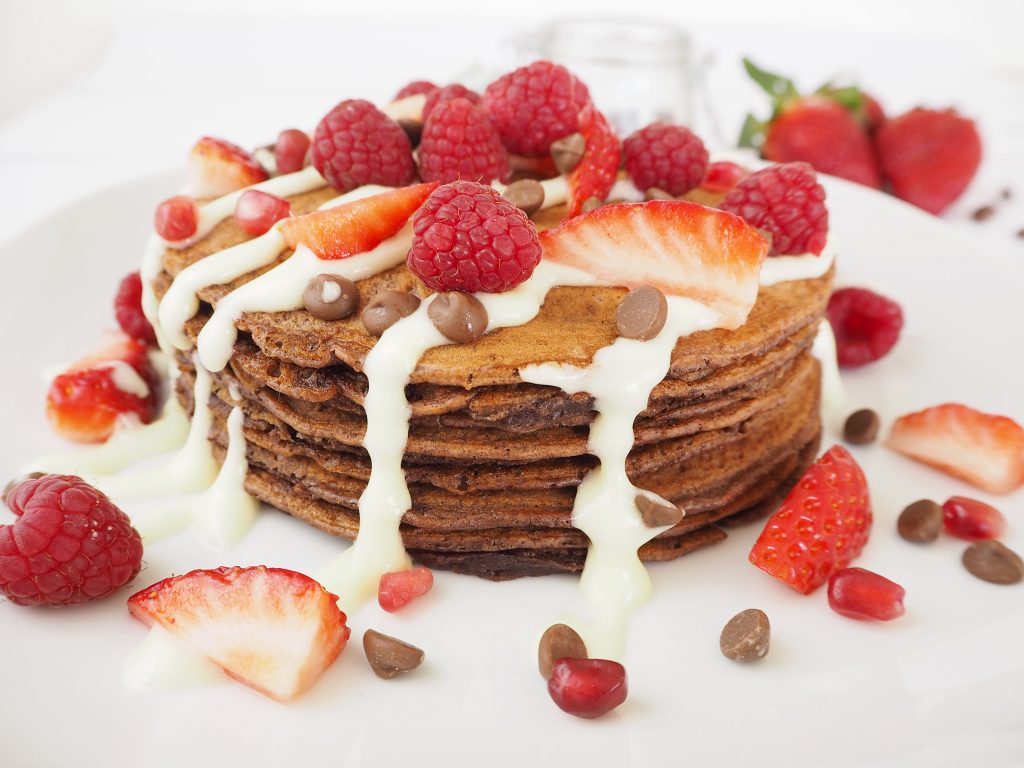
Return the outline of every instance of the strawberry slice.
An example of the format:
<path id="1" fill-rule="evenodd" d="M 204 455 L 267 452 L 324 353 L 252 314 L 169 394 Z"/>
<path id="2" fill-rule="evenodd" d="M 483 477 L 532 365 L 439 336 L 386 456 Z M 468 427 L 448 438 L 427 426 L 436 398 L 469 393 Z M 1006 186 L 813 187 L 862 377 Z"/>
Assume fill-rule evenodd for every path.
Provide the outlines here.
<path id="1" fill-rule="evenodd" d="M 667 295 L 686 297 L 707 305 L 720 313 L 723 328 L 735 328 L 743 324 L 757 297 L 760 267 L 768 251 L 768 241 L 739 217 L 692 202 L 656 200 L 652 202 L 610 205 L 564 221 L 561 225 L 538 234 L 544 258 L 588 272 L 605 284 L 630 288 L 646 285 L 657 287 Z"/>
<path id="2" fill-rule="evenodd" d="M 760 536 L 749 553 L 750 562 L 803 594 L 809 594 L 826 582 L 835 573 L 848 566 L 861 552 L 869 537 L 872 521 L 871 503 L 866 479 L 861 469 L 849 452 L 840 446 L 833 446 L 811 466 L 793 488 L 779 509 L 767 522 Z"/>
<path id="3" fill-rule="evenodd" d="M 341 653 L 350 634 L 345 614 L 338 609 L 335 597 L 308 576 L 289 570 L 256 566 L 199 570 L 163 580 L 137 593 L 127 600 L 131 614 L 148 626 L 158 624 L 198 649 L 235 679 L 278 701 L 290 701 L 309 689 Z"/>
<path id="4" fill-rule="evenodd" d="M 437 186 L 437 181 L 400 188 L 286 220 L 280 225 L 281 231 L 290 247 L 294 248 L 301 244 L 307 246 L 321 259 L 330 260 L 341 259 L 369 251 L 397 233 Z"/>
<path id="5" fill-rule="evenodd" d="M 144 424 L 153 420 L 157 404 L 158 378 L 149 360 L 146 345 L 121 333 L 111 334 L 104 346 L 91 353 L 54 379 L 47 393 L 47 415 L 54 430 L 65 439 L 85 443 L 104 443 L 113 432 L 119 418 L 135 416 Z"/>
<path id="6" fill-rule="evenodd" d="M 267 172 L 249 152 L 225 140 L 207 136 L 200 139 L 191 149 L 187 164 L 187 187 L 189 195 L 199 198 L 210 198 L 219 197 L 236 190 L 267 180 L 269 176 Z"/>
<path id="7" fill-rule="evenodd" d="M 1024 484 L 1024 428 L 1008 417 L 984 413 L 962 404 L 947 403 L 902 416 L 894 422 L 886 445 L 893 450 L 967 481 L 991 493 L 1009 493 Z"/>
<path id="8" fill-rule="evenodd" d="M 591 197 L 595 197 L 602 201 L 606 199 L 616 181 L 621 159 L 621 143 L 603 114 L 588 104 L 580 114 L 580 132 L 584 135 L 586 142 L 584 155 L 568 177 L 568 217 L 575 217 L 581 212 L 584 201 Z"/>

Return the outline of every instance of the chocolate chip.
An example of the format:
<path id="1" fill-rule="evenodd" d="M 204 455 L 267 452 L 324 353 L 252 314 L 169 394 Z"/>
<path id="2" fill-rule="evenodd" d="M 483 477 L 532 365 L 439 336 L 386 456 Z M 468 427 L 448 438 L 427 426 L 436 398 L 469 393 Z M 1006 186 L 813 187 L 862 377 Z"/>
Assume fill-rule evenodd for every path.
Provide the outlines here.
<path id="1" fill-rule="evenodd" d="M 723 628 L 720 638 L 720 650 L 729 659 L 740 662 L 752 662 L 761 659 L 768 653 L 770 645 L 770 624 L 767 615 L 760 609 L 747 609 L 734 616 Z"/>
<path id="2" fill-rule="evenodd" d="M 901 513 L 897 522 L 897 529 L 900 536 L 905 540 L 916 543 L 929 543 L 935 541 L 941 532 L 943 521 L 943 508 L 935 502 L 927 499 L 922 499 L 907 506 Z"/>
<path id="3" fill-rule="evenodd" d="M 545 197 L 544 188 L 538 181 L 531 179 L 520 179 L 509 184 L 503 192 L 503 196 L 514 205 L 524 211 L 527 215 L 531 215 L 542 207 Z"/>
<path id="4" fill-rule="evenodd" d="M 676 505 L 661 498 L 653 499 L 643 494 L 636 494 L 635 502 L 645 526 L 653 528 L 676 524 L 681 521 L 684 515 L 683 510 Z"/>
<path id="5" fill-rule="evenodd" d="M 983 205 L 972 212 L 972 218 L 976 221 L 983 221 L 992 217 L 995 213 L 995 207 L 991 205 Z"/>
<path id="6" fill-rule="evenodd" d="M 1024 563 L 1020 556 L 1000 542 L 993 540 L 982 540 L 974 543 L 967 547 L 962 558 L 963 565 L 975 577 L 994 584 L 1007 585 L 1018 583 L 1024 580 Z"/>
<path id="7" fill-rule="evenodd" d="M 1024 228 L 1021 229 L 1016 232 L 1016 237 L 1020 239 L 1024 239 Z"/>
<path id="8" fill-rule="evenodd" d="M 543 633 L 538 648 L 538 664 L 541 675 L 546 679 L 550 678 L 554 664 L 557 660 L 565 658 L 587 658 L 587 651 L 583 640 L 575 630 L 564 624 L 554 624 Z"/>
<path id="9" fill-rule="evenodd" d="M 359 293 L 354 282 L 344 277 L 327 274 L 321 274 L 311 279 L 304 290 L 303 299 L 306 310 L 319 319 L 330 321 L 343 319 L 354 313 L 359 303 Z"/>
<path id="10" fill-rule="evenodd" d="M 568 174 L 577 166 L 585 151 L 586 145 L 585 138 L 582 133 L 576 132 L 553 142 L 550 151 L 555 167 L 560 174 Z"/>
<path id="11" fill-rule="evenodd" d="M 482 303 L 472 294 L 457 292 L 438 293 L 428 306 L 428 315 L 435 326 L 446 338 L 456 342 L 468 342 L 480 338 L 486 332 L 488 321 L 487 313 Z"/>
<path id="12" fill-rule="evenodd" d="M 590 196 L 584 200 L 581 206 L 581 213 L 588 213 L 601 207 L 604 205 L 604 201 L 595 196 Z"/>
<path id="13" fill-rule="evenodd" d="M 419 648 L 398 639 L 368 628 L 364 634 L 363 639 L 364 651 L 372 669 L 377 676 L 384 679 L 390 679 L 417 668 L 424 661 L 424 652 Z"/>
<path id="14" fill-rule="evenodd" d="M 424 122 L 407 118 L 399 118 L 396 122 L 403 130 L 409 139 L 412 148 L 415 148 L 420 144 Z"/>
<path id="15" fill-rule="evenodd" d="M 649 286 L 641 286 L 630 291 L 621 301 L 616 312 L 616 322 L 619 335 L 625 338 L 646 341 L 656 337 L 665 324 L 668 310 L 667 300 L 659 289 Z"/>
<path id="16" fill-rule="evenodd" d="M 0 497 L 4 504 L 10 507 L 8 497 L 23 483 L 29 480 L 42 478 L 45 474 L 41 472 L 33 472 L 11 479 L 4 488 Z"/>
<path id="17" fill-rule="evenodd" d="M 1001 199 L 1005 200 L 1009 200 L 1013 197 L 1013 193 L 1012 189 L 1007 187 L 1001 190 L 1000 195 Z"/>
<path id="18" fill-rule="evenodd" d="M 660 200 L 676 200 L 675 196 L 660 188 L 656 187 L 650 187 L 645 191 L 644 196 L 645 201 Z"/>
<path id="19" fill-rule="evenodd" d="M 361 319 L 367 331 L 371 334 L 379 337 L 392 325 L 399 320 L 415 312 L 420 303 L 420 299 L 416 295 L 406 292 L 384 289 L 373 298 L 362 312 Z"/>
<path id="20" fill-rule="evenodd" d="M 870 409 L 860 409 L 851 414 L 846 420 L 844 427 L 844 440 L 849 443 L 857 445 L 872 443 L 876 439 L 880 424 L 879 414 Z"/>

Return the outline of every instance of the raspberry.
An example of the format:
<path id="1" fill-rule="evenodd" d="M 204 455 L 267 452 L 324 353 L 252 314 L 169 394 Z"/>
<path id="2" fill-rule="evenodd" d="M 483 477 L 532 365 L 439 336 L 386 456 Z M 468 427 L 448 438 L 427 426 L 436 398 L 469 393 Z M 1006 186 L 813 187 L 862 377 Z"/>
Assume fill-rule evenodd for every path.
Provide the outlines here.
<path id="1" fill-rule="evenodd" d="M 484 92 L 482 104 L 496 125 L 507 149 L 512 153 L 529 156 L 547 155 L 553 141 L 579 131 L 579 115 L 583 108 L 591 103 L 588 88 L 565 68 L 549 61 L 541 60 L 504 75 L 489 85 Z"/>
<path id="2" fill-rule="evenodd" d="M 370 183 L 396 187 L 411 183 L 415 175 L 411 145 L 407 136 L 400 126 L 369 102 L 364 100 L 347 100 L 338 104 L 319 123 L 314 134 L 311 156 L 312 163 L 333 188 L 345 192 Z"/>
<path id="3" fill-rule="evenodd" d="M 655 122 L 635 132 L 626 139 L 623 144 L 626 171 L 638 189 L 646 190 L 656 186 L 674 196 L 682 195 L 700 185 L 704 178 L 708 167 L 709 155 L 701 139 L 685 127 L 659 122 Z"/>
<path id="4" fill-rule="evenodd" d="M 415 95 L 427 94 L 428 95 L 433 91 L 437 90 L 438 86 L 430 81 L 422 80 L 417 80 L 409 83 L 398 91 L 393 100 L 395 101 Z"/>
<path id="5" fill-rule="evenodd" d="M 440 103 L 431 113 L 424 126 L 418 157 L 421 178 L 425 181 L 438 181 L 446 183 L 461 179 L 489 184 L 495 179 L 505 182 L 510 174 L 509 164 L 499 136 L 490 119 L 481 109 L 465 99 L 459 98 Z"/>
<path id="6" fill-rule="evenodd" d="M 899 338 L 903 323 L 903 316 L 900 306 L 888 298 L 863 288 L 844 288 L 833 292 L 826 311 L 836 338 L 838 363 L 844 367 L 859 367 L 884 357 L 893 347 Z"/>
<path id="7" fill-rule="evenodd" d="M 65 475 L 46 475 L 20 483 L 8 496 L 9 509 L 19 518 L 12 525 L 0 526 L 0 593 L 18 605 L 73 605 L 109 595 L 135 577 L 140 569 L 143 550 L 141 538 L 126 515 L 103 494 L 78 477 Z"/>
<path id="8" fill-rule="evenodd" d="M 475 105 L 480 104 L 481 98 L 478 93 L 459 84 L 452 84 L 441 88 L 438 88 L 428 93 L 422 112 L 422 118 L 424 122 L 436 106 L 444 102 L 459 98 L 464 99 Z"/>
<path id="9" fill-rule="evenodd" d="M 198 209 L 193 199 L 188 196 L 180 195 L 168 199 L 160 203 L 155 212 L 154 225 L 156 233 L 165 240 L 173 242 L 188 239 L 196 233 L 198 226 Z"/>
<path id="10" fill-rule="evenodd" d="M 772 241 L 770 256 L 786 254 L 821 253 L 826 241 L 828 230 L 828 212 L 825 206 L 825 190 L 817 181 L 813 168 L 807 163 L 796 162 L 775 165 L 752 174 L 741 180 L 725 197 L 719 207 L 744 218 L 750 225 L 771 235 Z"/>
<path id="11" fill-rule="evenodd" d="M 286 129 L 280 133 L 274 147 L 275 162 L 278 174 L 288 174 L 300 171 L 306 164 L 308 152 L 311 142 L 309 136 L 303 131 L 296 129 Z"/>
<path id="12" fill-rule="evenodd" d="M 388 612 L 395 612 L 402 608 L 414 599 L 427 593 L 433 587 L 433 573 L 425 567 L 418 567 L 411 570 L 387 573 L 383 574 L 379 582 L 378 601 L 381 607 Z"/>
<path id="13" fill-rule="evenodd" d="M 245 191 L 237 201 L 234 217 L 236 224 L 246 233 L 255 236 L 263 235 L 277 222 L 289 216 L 291 207 L 289 201 L 280 197 L 259 190 L 251 189 Z"/>
<path id="14" fill-rule="evenodd" d="M 433 192 L 414 216 L 414 238 L 408 257 L 408 267 L 435 291 L 504 292 L 522 283 L 531 275 L 542 257 L 536 228 L 524 212 L 505 199 L 493 188 L 469 181 L 459 181 L 441 186 Z"/>
<path id="15" fill-rule="evenodd" d="M 156 342 L 155 332 L 143 312 L 141 301 L 142 293 L 142 285 L 140 273 L 136 271 L 125 276 L 120 283 L 114 301 L 115 316 L 119 325 L 127 335 L 142 342 L 152 344 Z"/>

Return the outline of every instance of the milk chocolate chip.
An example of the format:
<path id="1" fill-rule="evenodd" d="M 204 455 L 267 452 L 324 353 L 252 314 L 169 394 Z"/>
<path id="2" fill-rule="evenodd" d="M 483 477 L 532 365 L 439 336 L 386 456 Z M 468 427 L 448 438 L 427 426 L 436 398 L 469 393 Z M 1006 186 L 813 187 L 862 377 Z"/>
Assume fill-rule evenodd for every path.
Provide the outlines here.
<path id="1" fill-rule="evenodd" d="M 420 303 L 420 298 L 411 293 L 385 289 L 380 292 L 373 298 L 362 312 L 361 319 L 367 331 L 371 334 L 379 337 L 392 325 L 399 320 L 415 312 Z"/>
<path id="2" fill-rule="evenodd" d="M 1020 556 L 1000 542 L 993 540 L 983 540 L 971 544 L 965 551 L 962 558 L 963 565 L 975 577 L 994 584 L 1007 585 L 1018 583 L 1024 580 L 1024 563 Z"/>
<path id="3" fill-rule="evenodd" d="M 568 174 L 577 166 L 585 151 L 586 145 L 585 138 L 582 133 L 576 132 L 553 142 L 550 151 L 555 167 L 560 174 Z"/>
<path id="4" fill-rule="evenodd" d="M 619 335 L 626 338 L 644 341 L 654 338 L 661 330 L 666 322 L 668 307 L 666 298 L 659 289 L 649 286 L 641 286 L 630 291 L 622 300 L 617 310 L 616 321 Z"/>
<path id="5" fill-rule="evenodd" d="M 636 494 L 635 503 L 641 515 L 645 526 L 654 528 L 669 525 L 674 525 L 682 520 L 684 515 L 683 510 L 676 505 L 663 499 L 654 500 L 643 494 Z"/>
<path id="6" fill-rule="evenodd" d="M 428 306 L 428 315 L 435 326 L 446 338 L 456 342 L 468 342 L 479 338 L 486 332 L 488 321 L 487 313 L 482 303 L 471 294 L 456 292 L 438 293 Z"/>
<path id="7" fill-rule="evenodd" d="M 868 444 L 875 440 L 879 429 L 880 421 L 878 414 L 870 409 L 860 409 L 851 414 L 847 419 L 844 425 L 844 440 L 849 443 L 857 445 Z"/>
<path id="8" fill-rule="evenodd" d="M 518 208 L 522 210 L 528 215 L 534 213 L 542 207 L 545 195 L 543 186 L 538 181 L 531 179 L 522 179 L 509 184 L 504 190 L 503 195 L 506 199 Z"/>
<path id="9" fill-rule="evenodd" d="M 354 313 L 359 303 L 359 293 L 354 282 L 344 277 L 322 273 L 310 280 L 305 289 L 303 299 L 306 310 L 319 319 L 330 321 L 343 319 Z"/>
<path id="10" fill-rule="evenodd" d="M 368 628 L 364 634 L 363 639 L 364 651 L 372 669 L 377 676 L 384 679 L 390 679 L 417 668 L 424 661 L 424 652 L 419 648 L 398 639 Z"/>
<path id="11" fill-rule="evenodd" d="M 541 675 L 546 679 L 550 678 L 554 664 L 557 660 L 565 658 L 587 658 L 587 651 L 583 640 L 575 630 L 564 624 L 554 624 L 545 631 L 541 638 L 538 649 L 538 664 Z"/>
<path id="12" fill-rule="evenodd" d="M 759 609 L 747 609 L 734 616 L 723 628 L 720 638 L 720 650 L 729 659 L 740 662 L 752 662 L 761 659 L 768 653 L 770 645 L 770 625 L 767 615 Z"/>
<path id="13" fill-rule="evenodd" d="M 907 506 L 901 513 L 897 522 L 898 533 L 905 540 L 916 543 L 929 543 L 935 541 L 941 532 L 943 521 L 943 512 L 942 507 L 932 500 L 922 499 Z"/>
<path id="14" fill-rule="evenodd" d="M 7 483 L 0 495 L 0 500 L 9 507 L 8 498 L 18 486 L 27 481 L 42 478 L 45 473 L 39 472 L 34 472 L 14 478 Z"/>

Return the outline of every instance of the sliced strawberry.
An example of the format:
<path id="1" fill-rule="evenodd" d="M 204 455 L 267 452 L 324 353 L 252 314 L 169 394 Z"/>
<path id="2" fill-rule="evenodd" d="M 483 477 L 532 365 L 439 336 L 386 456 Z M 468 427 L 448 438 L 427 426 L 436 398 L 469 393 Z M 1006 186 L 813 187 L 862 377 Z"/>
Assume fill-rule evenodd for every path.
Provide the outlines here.
<path id="1" fill-rule="evenodd" d="M 119 418 L 135 416 L 143 423 L 151 422 L 156 411 L 158 380 L 150 362 L 145 344 L 116 332 L 103 347 L 93 352 L 54 379 L 47 394 L 47 415 L 54 430 L 65 439 L 85 443 L 105 442 L 113 432 Z"/>
<path id="2" fill-rule="evenodd" d="M 131 614 L 149 626 L 157 624 L 197 648 L 235 679 L 278 701 L 290 701 L 309 689 L 341 653 L 350 634 L 345 614 L 338 609 L 335 597 L 310 577 L 289 570 L 256 566 L 196 570 L 184 575 L 168 578 L 134 594 L 128 601 Z"/>
<path id="3" fill-rule="evenodd" d="M 962 404 L 947 403 L 902 416 L 894 422 L 886 445 L 896 451 L 967 481 L 991 493 L 1009 493 L 1024 484 L 1024 428 L 1008 417 L 984 413 Z"/>
<path id="4" fill-rule="evenodd" d="M 871 504 L 866 479 L 861 469 L 849 452 L 839 446 L 834 446 L 811 466 L 790 492 L 777 512 L 769 519 L 749 555 L 750 562 L 803 594 L 808 594 L 829 580 L 833 574 L 848 566 L 861 552 L 868 539 L 872 522 Z"/>
<path id="5" fill-rule="evenodd" d="M 568 177 L 568 214 L 571 218 L 581 212 L 583 203 L 589 198 L 594 197 L 602 201 L 606 199 L 614 184 L 617 176 L 621 158 L 621 143 L 603 114 L 590 105 L 586 105 L 580 114 L 580 132 L 585 136 L 586 146 L 583 156 Z"/>
<path id="6" fill-rule="evenodd" d="M 192 148 L 189 155 L 187 167 L 188 176 L 187 187 L 189 195 L 200 198 L 214 198 L 263 181 L 269 178 L 267 171 L 245 150 L 227 141 L 211 137 L 202 137 Z"/>
<path id="7" fill-rule="evenodd" d="M 768 241 L 739 217 L 691 202 L 657 200 L 652 202 L 609 205 L 565 221 L 557 227 L 541 232 L 539 236 L 544 258 L 588 272 L 605 284 L 630 288 L 646 285 L 657 287 L 667 295 L 687 297 L 712 307 L 721 314 L 722 328 L 736 328 L 744 322 L 757 297 L 760 267 L 768 251 Z"/>
<path id="8" fill-rule="evenodd" d="M 439 184 L 435 182 L 399 188 L 287 220 L 279 227 L 290 247 L 295 248 L 300 244 L 307 245 L 319 258 L 329 260 L 342 259 L 371 250 L 400 230 L 416 210 Z"/>
<path id="9" fill-rule="evenodd" d="M 418 567 L 407 571 L 393 572 L 383 574 L 379 582 L 378 601 L 381 607 L 388 612 L 398 611 L 414 599 L 423 595 L 431 589 L 434 581 L 432 572 L 427 567 Z"/>

